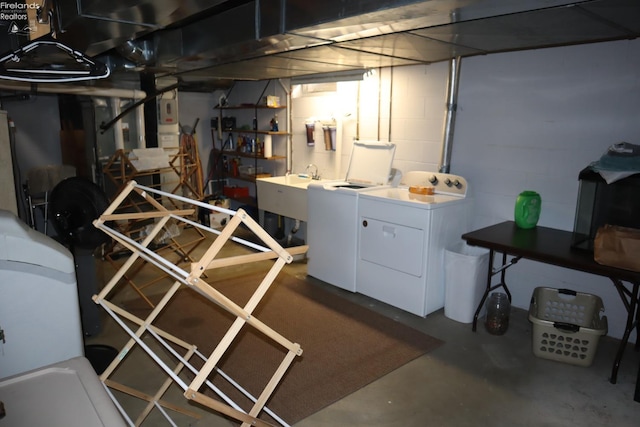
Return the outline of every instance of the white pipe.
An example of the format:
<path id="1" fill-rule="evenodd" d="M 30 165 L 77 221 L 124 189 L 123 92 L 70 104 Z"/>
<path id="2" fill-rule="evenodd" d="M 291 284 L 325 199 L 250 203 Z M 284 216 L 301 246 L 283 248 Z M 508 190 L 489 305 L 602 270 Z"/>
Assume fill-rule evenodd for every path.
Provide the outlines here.
<path id="1" fill-rule="evenodd" d="M 124 139 L 122 131 L 123 130 L 122 125 L 122 121 L 118 120 L 114 125 L 114 129 L 115 149 L 118 150 L 124 150 Z M 121 112 L 120 99 L 116 97 L 111 100 L 111 108 L 113 117 L 119 116 Z"/>
<path id="2" fill-rule="evenodd" d="M 287 245 L 290 245 L 293 239 L 293 234 L 297 233 L 299 230 L 301 223 L 302 222 L 298 219 L 296 219 L 294 225 L 290 231 L 289 235 L 287 237 Z"/>
<path id="3" fill-rule="evenodd" d="M 392 103 L 394 98 L 394 67 L 390 67 L 389 88 L 389 99 L 388 118 L 389 116 L 388 123 L 388 132 L 387 141 L 392 141 L 392 125 L 393 121 L 392 119 L 393 107 Z"/>
<path id="4" fill-rule="evenodd" d="M 36 92 L 58 94 L 71 94 L 104 97 L 113 97 L 129 99 L 142 99 L 147 96 L 146 92 L 134 89 L 108 88 L 99 88 L 87 86 L 58 84 L 38 84 L 34 87 Z M 30 83 L 13 81 L 9 82 L 0 81 L 0 89 L 19 91 L 33 92 L 34 90 Z"/>
<path id="5" fill-rule="evenodd" d="M 145 130 L 144 109 L 144 105 L 142 104 L 136 108 L 136 116 L 138 136 L 137 147 L 140 148 L 146 148 L 146 135 Z"/>

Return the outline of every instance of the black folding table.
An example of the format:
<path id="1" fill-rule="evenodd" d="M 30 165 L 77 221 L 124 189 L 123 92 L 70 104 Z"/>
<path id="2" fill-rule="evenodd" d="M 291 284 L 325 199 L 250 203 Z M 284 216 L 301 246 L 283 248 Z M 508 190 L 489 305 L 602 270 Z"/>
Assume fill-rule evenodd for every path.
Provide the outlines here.
<path id="1" fill-rule="evenodd" d="M 610 381 L 615 384 L 620 363 L 632 330 L 636 327 L 636 350 L 640 349 L 640 272 L 636 272 L 602 265 L 595 262 L 591 252 L 572 249 L 573 232 L 538 226 L 530 229 L 521 229 L 512 221 L 507 221 L 464 234 L 462 238 L 470 245 L 487 248 L 490 252 L 490 262 L 487 277 L 487 285 L 482 299 L 475 313 L 472 329 L 476 330 L 478 316 L 490 292 L 502 287 L 511 300 L 511 295 L 505 280 L 505 271 L 523 258 L 571 269 L 607 277 L 612 281 L 622 300 L 627 313 L 625 328 L 614 362 Z M 496 252 L 502 253 L 502 266 L 493 268 L 494 256 Z M 640 403 L 640 366 L 634 399 Z M 492 278 L 496 275 L 500 276 L 500 282 L 492 286 Z"/>

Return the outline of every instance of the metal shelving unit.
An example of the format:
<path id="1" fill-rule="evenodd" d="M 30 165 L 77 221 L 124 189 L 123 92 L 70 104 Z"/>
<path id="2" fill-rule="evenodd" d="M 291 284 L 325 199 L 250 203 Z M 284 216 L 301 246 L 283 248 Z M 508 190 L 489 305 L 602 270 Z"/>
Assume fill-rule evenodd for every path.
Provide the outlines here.
<path id="1" fill-rule="evenodd" d="M 218 135 L 220 140 L 225 141 L 222 133 L 228 133 L 232 139 L 235 149 L 226 149 L 226 142 L 222 142 L 222 149 L 214 148 L 214 152 L 220 160 L 217 164 L 224 164 L 224 157 L 230 160 L 237 159 L 252 159 L 255 172 L 251 177 L 233 170 L 226 170 L 222 167 L 223 173 L 219 180 L 223 182 L 236 181 L 253 183 L 255 189 L 256 178 L 260 177 L 271 176 L 270 172 L 259 172 L 262 161 L 287 161 L 287 154 L 278 154 L 264 155 L 264 148 L 260 149 L 259 136 L 272 136 L 273 149 L 281 152 L 286 148 L 283 140 L 291 135 L 288 130 L 264 130 L 265 112 L 274 117 L 280 112 L 284 112 L 286 116 L 283 121 L 288 127 L 289 119 L 289 109 L 287 105 L 268 105 L 261 103 L 269 86 L 274 81 L 268 80 L 263 88 L 255 103 L 242 103 L 234 105 L 218 105 L 213 108 L 218 111 Z M 224 126 L 223 114 L 227 111 L 253 111 L 253 128 L 249 130 L 246 126 Z M 242 204 L 257 207 L 257 200 L 253 197 L 230 195 L 228 191 L 226 196 Z M 236 141 L 242 136 L 255 141 L 255 148 L 251 151 L 245 151 L 244 147 L 237 146 Z M 227 94 L 227 98 L 232 92 L 233 86 Z M 258 124 L 262 124 L 262 129 L 258 129 Z"/>

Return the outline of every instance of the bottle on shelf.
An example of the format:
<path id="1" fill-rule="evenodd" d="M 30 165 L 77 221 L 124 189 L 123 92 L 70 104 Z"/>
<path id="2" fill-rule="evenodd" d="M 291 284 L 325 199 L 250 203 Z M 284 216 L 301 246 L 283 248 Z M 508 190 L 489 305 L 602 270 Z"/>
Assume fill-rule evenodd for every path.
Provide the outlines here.
<path id="1" fill-rule="evenodd" d="M 239 160 L 238 158 L 234 158 L 232 161 L 231 166 L 231 175 L 235 177 L 237 177 L 239 174 Z"/>
<path id="2" fill-rule="evenodd" d="M 234 143 L 233 134 L 231 133 L 230 132 L 227 141 L 227 145 L 228 145 L 227 149 L 231 151 L 234 150 Z M 224 147 L 223 148 L 224 150 Z"/>

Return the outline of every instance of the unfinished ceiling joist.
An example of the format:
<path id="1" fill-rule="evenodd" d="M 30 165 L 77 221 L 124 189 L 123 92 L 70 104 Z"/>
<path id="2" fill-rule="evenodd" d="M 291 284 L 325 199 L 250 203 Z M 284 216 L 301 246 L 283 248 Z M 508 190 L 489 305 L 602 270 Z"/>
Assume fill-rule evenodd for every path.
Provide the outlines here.
<path id="1" fill-rule="evenodd" d="M 284 266 L 293 261 L 293 255 L 307 253 L 307 245 L 285 249 L 242 209 L 234 211 L 140 185 L 131 180 L 100 217 L 93 224 L 131 251 L 131 255 L 94 299 L 127 333 L 130 339 L 100 378 L 129 425 L 140 425 L 155 407 L 170 421 L 168 409 L 191 416 L 198 416 L 191 411 L 165 401 L 161 398 L 173 383 L 181 388 L 186 399 L 197 402 L 204 406 L 241 422 L 243 427 L 272 425 L 258 417 L 263 411 L 283 426 L 287 423 L 265 406 L 293 361 L 302 354 L 301 346 L 289 340 L 255 317 L 253 313 Z M 235 316 L 235 320 L 209 355 L 204 355 L 192 344 L 155 326 L 154 322 L 179 289 L 184 287 L 198 293 Z M 253 396 L 216 366 L 246 325 L 252 327 L 275 345 L 283 348 L 286 354 L 259 396 Z M 156 210 L 144 214 L 155 221 L 155 225 L 143 241 L 137 242 L 109 225 L 120 205 L 128 198 L 135 196 L 151 201 L 158 196 L 173 198 L 173 206 L 178 202 L 231 215 L 231 219 L 222 230 L 216 230 L 182 217 L 184 209 L 166 209 L 162 204 L 152 203 Z M 143 259 L 176 280 L 145 319 L 138 317 L 109 300 L 114 288 L 138 259 Z M 217 235 L 200 259 L 185 270 L 150 249 L 149 245 L 170 220 L 186 222 L 191 226 Z M 273 264 L 244 306 L 238 305 L 204 280 L 202 275 L 215 276 L 215 268 L 273 259 Z M 136 346 L 149 355 L 167 377 L 158 391 L 152 395 L 138 391 L 111 378 L 118 365 L 126 362 L 128 353 Z M 242 408 L 211 382 L 214 375 L 224 378 L 253 403 L 250 409 Z M 146 401 L 147 405 L 134 421 L 123 409 L 114 394 L 114 390 Z M 257 253 L 230 257 L 217 257 L 226 242 L 236 242 L 255 250 Z M 264 246 L 237 237 L 232 234 L 242 224 L 259 238 Z M 152 339 L 166 351 L 161 355 L 154 351 L 143 338 Z M 194 376 L 191 382 L 185 381 L 180 375 L 184 369 Z M 128 213 L 119 213 L 117 218 L 122 219 Z M 212 391 L 216 398 L 204 393 L 208 390 Z M 130 213 L 137 219 L 142 213 Z M 180 353 L 174 347 L 182 348 L 184 353 Z"/>

